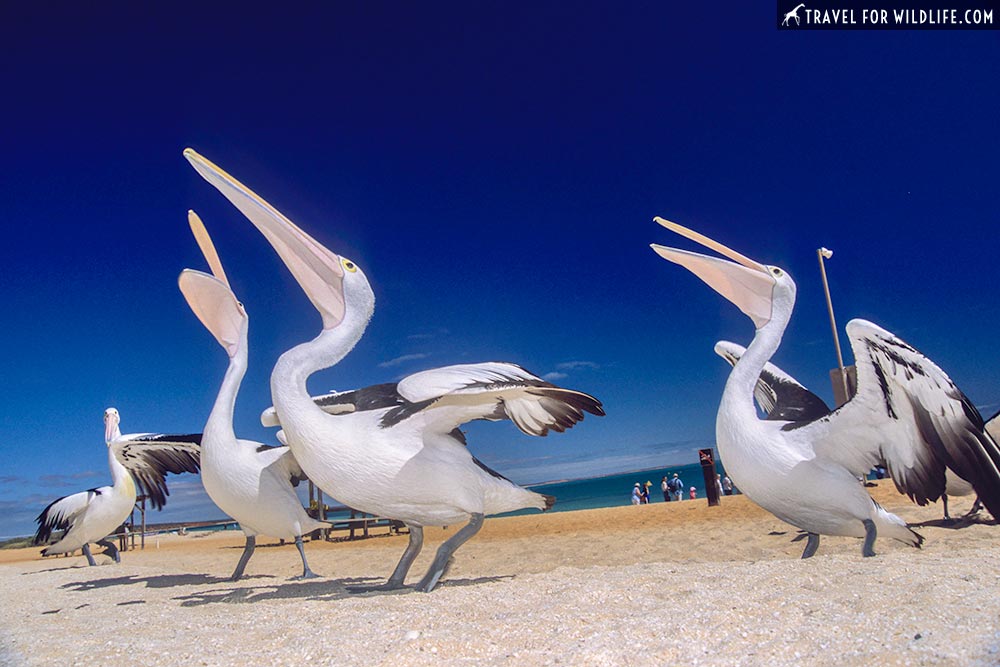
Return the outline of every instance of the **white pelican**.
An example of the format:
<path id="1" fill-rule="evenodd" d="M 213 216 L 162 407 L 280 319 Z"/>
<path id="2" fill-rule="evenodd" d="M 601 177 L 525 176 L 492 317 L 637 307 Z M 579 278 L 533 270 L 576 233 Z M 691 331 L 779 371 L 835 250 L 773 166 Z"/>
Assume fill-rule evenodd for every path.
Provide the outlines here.
<path id="1" fill-rule="evenodd" d="M 879 460 L 879 447 L 910 449 L 918 455 L 927 448 L 915 448 L 909 443 L 922 440 L 966 479 L 979 480 L 986 473 L 997 475 L 996 447 L 987 438 L 977 411 L 939 368 L 907 344 L 872 323 L 856 319 L 846 325 L 858 371 L 857 396 L 827 416 L 800 423 L 759 419 L 753 401 L 754 389 L 762 371 L 779 346 L 794 307 L 796 287 L 790 276 L 779 267 L 765 266 L 680 225 L 656 218 L 656 222 L 727 257 L 730 261 L 652 244 L 652 248 L 663 258 L 687 268 L 749 316 L 756 326 L 755 336 L 727 380 L 717 417 L 716 436 L 720 455 L 736 484 L 756 503 L 810 535 L 802 557 L 814 555 L 821 534 L 864 537 L 863 555 L 874 556 L 873 546 L 877 532 L 917 547 L 923 539 L 899 518 L 880 507 L 856 480 Z M 906 488 L 922 488 L 928 466 L 924 462 L 907 471 Z M 982 497 L 987 506 L 1000 508 L 1000 497 Z"/>
<path id="2" fill-rule="evenodd" d="M 105 548 L 104 553 L 120 563 L 119 550 L 106 537 L 114 532 L 128 517 L 132 511 L 137 497 L 136 481 L 141 486 L 154 509 L 162 508 L 169 493 L 165 479 L 167 473 L 199 472 L 200 434 L 168 435 L 146 433 L 122 435 L 119 428 L 120 417 L 118 410 L 112 407 L 104 412 L 105 436 L 113 484 L 59 498 L 46 507 L 35 520 L 39 525 L 33 541 L 35 545 L 47 543 L 54 529 L 64 531 L 60 539 L 42 550 L 42 556 L 71 552 L 81 548 L 91 566 L 96 565 L 88 545 L 92 541 Z"/>
<path id="3" fill-rule="evenodd" d="M 948 496 L 965 496 L 975 493 L 974 485 L 948 466 L 948 459 L 938 455 L 933 446 L 923 438 L 908 442 L 897 442 L 891 447 L 879 447 L 879 457 L 885 464 L 899 492 L 907 495 L 921 507 L 941 497 L 945 520 L 951 520 L 948 511 Z M 832 412 L 824 401 L 776 366 L 768 362 L 762 371 L 755 388 L 755 398 L 770 420 L 781 420 L 791 422 L 806 422 L 822 418 Z M 715 347 L 716 353 L 734 366 L 746 349 L 735 343 L 720 340 Z M 994 497 L 1000 492 L 1000 477 L 987 468 L 977 482 L 993 487 L 988 494 Z M 1000 450 L 996 449 L 995 439 L 988 433 L 992 425 L 986 424 L 985 447 L 992 449 L 991 459 L 1000 460 Z M 978 513 L 982 504 L 978 496 L 966 517 Z M 914 471 L 917 466 L 925 468 L 918 474 Z M 878 447 L 879 443 L 873 440 L 872 445 Z"/>
<path id="4" fill-rule="evenodd" d="M 364 273 L 353 262 L 329 251 L 242 184 L 189 148 L 184 154 L 199 173 L 240 209 L 271 243 L 322 316 L 323 330 L 313 341 L 292 348 L 279 357 L 271 377 L 272 400 L 285 437 L 302 468 L 319 487 L 343 503 L 369 513 L 403 521 L 411 529 L 408 546 L 384 588 L 399 588 L 422 546 L 424 525 L 450 525 L 466 520 L 470 522 L 443 543 L 417 589 L 427 593 L 435 587 L 455 550 L 481 529 L 485 515 L 527 508 L 548 509 L 555 499 L 523 489 L 485 466 L 470 454 L 458 426 L 468 421 L 509 419 L 529 435 L 546 435 L 549 429 L 562 431 L 582 419 L 585 411 L 601 416 L 601 403 L 589 395 L 556 387 L 512 364 L 498 362 L 445 367 L 411 375 L 395 385 L 376 386 L 331 398 L 333 415 L 323 411 L 308 394 L 306 380 L 314 372 L 338 363 L 360 339 L 374 311 L 374 294 Z"/>
<path id="5" fill-rule="evenodd" d="M 196 214 L 190 210 L 189 221 L 215 276 L 186 268 L 179 276 L 179 287 L 194 313 L 229 355 L 229 363 L 218 395 L 207 421 L 202 438 L 202 481 L 207 493 L 220 509 L 238 522 L 246 537 L 245 549 L 231 578 L 234 582 L 241 577 L 255 549 L 256 535 L 263 534 L 294 541 L 301 557 L 303 569 L 302 579 L 316 577 L 308 565 L 303 545 L 302 535 L 327 525 L 308 516 L 292 488 L 304 475 L 287 446 L 274 447 L 236 437 L 233 426 L 233 415 L 237 394 L 248 365 L 248 314 L 232 291 L 207 232 Z"/>

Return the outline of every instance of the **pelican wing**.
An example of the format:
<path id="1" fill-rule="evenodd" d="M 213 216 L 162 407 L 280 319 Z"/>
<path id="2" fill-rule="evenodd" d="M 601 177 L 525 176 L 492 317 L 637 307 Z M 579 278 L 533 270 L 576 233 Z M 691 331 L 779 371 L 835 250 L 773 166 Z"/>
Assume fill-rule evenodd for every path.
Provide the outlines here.
<path id="1" fill-rule="evenodd" d="M 585 411 L 600 416 L 605 415 L 600 401 L 585 393 L 561 388 L 545 381 L 517 365 L 503 362 L 488 362 L 477 364 L 453 365 L 409 375 L 397 384 L 387 383 L 350 391 L 336 392 L 314 397 L 313 401 L 327 413 L 335 415 L 374 410 L 384 411 L 379 425 L 385 429 L 394 426 L 417 414 L 423 414 L 436 430 L 451 435 L 464 444 L 464 437 L 458 427 L 467 422 L 481 419 L 494 421 L 509 419 L 526 434 L 545 437 L 550 429 L 561 433 L 583 419 Z M 272 406 L 264 411 L 261 417 L 264 426 L 281 425 Z"/>
<path id="2" fill-rule="evenodd" d="M 259 444 L 256 450 L 263 462 L 265 468 L 276 462 L 285 472 L 291 486 L 297 487 L 300 481 L 309 479 L 303 471 L 291 451 L 287 445 L 275 446 L 263 444 Z M 282 436 L 280 439 L 283 441 L 283 432 L 279 431 Z"/>
<path id="3" fill-rule="evenodd" d="M 795 379 L 776 366 L 768 362 L 757 381 L 754 391 L 754 396 L 759 406 L 767 415 L 767 420 L 790 421 L 811 421 L 830 414 L 830 409 L 823 400 L 803 386 Z M 746 351 L 743 346 L 727 341 L 719 341 L 714 348 L 717 354 L 734 366 Z"/>
<path id="4" fill-rule="evenodd" d="M 386 383 L 355 390 L 339 392 L 332 392 L 318 396 L 311 397 L 315 404 L 331 415 L 347 414 L 361 410 L 370 410 L 396 407 L 407 403 L 396 390 L 396 383 Z M 267 427 L 280 426 L 280 421 L 275 408 L 271 405 L 261 413 L 261 423 Z M 283 441 L 283 435 L 279 435 L 279 440 Z"/>
<path id="5" fill-rule="evenodd" d="M 465 422 L 482 419 L 494 421 L 509 419 L 525 434 L 544 437 L 550 429 L 561 433 L 583 419 L 585 411 L 601 417 L 605 414 L 600 401 L 585 393 L 561 388 L 545 381 L 515 364 L 500 362 L 488 362 L 479 364 L 455 365 L 421 372 L 404 378 L 397 386 L 397 392 L 409 403 L 389 410 L 383 417 L 383 426 L 391 426 L 417 412 L 426 412 L 429 421 L 442 433 L 449 433 Z"/>
<path id="6" fill-rule="evenodd" d="M 148 496 L 154 509 L 160 509 L 166 502 L 166 498 L 169 494 L 165 478 L 168 473 L 180 474 L 185 472 L 196 473 L 200 470 L 200 450 L 201 434 L 171 435 L 146 433 L 124 435 L 112 442 L 116 457 L 128 470 L 136 482 Z"/>
<path id="7" fill-rule="evenodd" d="M 868 321 L 854 319 L 846 327 L 856 362 L 858 381 L 858 394 L 831 414 L 810 424 L 817 454 L 839 461 L 855 472 L 866 472 L 882 456 L 898 489 L 920 505 L 936 500 L 945 491 L 945 467 L 970 482 L 991 512 L 1000 511 L 1000 449 L 987 432 L 982 416 L 942 369 L 900 338 Z"/>
<path id="8" fill-rule="evenodd" d="M 93 498 L 109 490 L 108 486 L 77 493 L 59 498 L 48 505 L 37 517 L 36 521 L 39 525 L 32 544 L 38 545 L 48 543 L 53 530 L 68 530 L 80 515 L 86 510 Z"/>

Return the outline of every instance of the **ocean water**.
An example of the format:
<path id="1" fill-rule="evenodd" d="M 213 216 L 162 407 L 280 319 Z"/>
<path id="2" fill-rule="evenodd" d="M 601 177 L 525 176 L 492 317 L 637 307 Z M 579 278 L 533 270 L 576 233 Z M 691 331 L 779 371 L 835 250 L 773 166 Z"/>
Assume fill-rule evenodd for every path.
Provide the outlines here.
<path id="1" fill-rule="evenodd" d="M 705 503 L 706 495 L 703 472 L 700 464 L 696 463 L 690 465 L 651 469 L 578 480 L 574 480 L 529 486 L 531 490 L 556 497 L 556 502 L 551 511 L 556 512 L 630 505 L 632 490 L 636 482 L 643 484 L 647 481 L 653 482 L 650 492 L 651 503 L 664 503 L 660 485 L 662 478 L 677 472 L 685 487 L 684 501 L 688 500 L 688 490 L 694 485 L 699 500 Z M 724 476 L 724 470 L 721 464 L 716 460 L 716 473 Z M 527 514 L 538 510 L 523 510 L 506 514 L 509 515 Z"/>

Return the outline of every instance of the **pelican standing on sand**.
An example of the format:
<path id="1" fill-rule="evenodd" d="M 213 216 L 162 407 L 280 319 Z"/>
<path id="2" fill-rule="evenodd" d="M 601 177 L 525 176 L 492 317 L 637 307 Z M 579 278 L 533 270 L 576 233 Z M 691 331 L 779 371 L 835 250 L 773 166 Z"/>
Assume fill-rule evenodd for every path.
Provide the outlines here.
<path id="1" fill-rule="evenodd" d="M 909 448 L 919 455 L 910 442 L 920 439 L 972 483 L 997 474 L 996 446 L 985 436 L 981 416 L 941 370 L 909 345 L 868 321 L 854 319 L 846 325 L 858 371 L 858 391 L 854 398 L 833 412 L 801 422 L 759 419 L 754 403 L 754 391 L 761 373 L 779 346 L 794 307 L 796 287 L 790 276 L 779 267 L 762 265 L 721 244 L 677 224 L 656 218 L 659 224 L 727 257 L 730 261 L 654 244 L 651 248 L 663 258 L 687 268 L 749 316 L 756 326 L 755 336 L 727 380 L 717 417 L 716 436 L 720 455 L 736 484 L 757 504 L 809 534 L 803 558 L 814 555 L 821 535 L 864 537 L 863 556 L 874 556 L 873 545 L 878 533 L 918 547 L 924 539 L 872 499 L 857 480 L 879 460 L 879 444 L 888 449 Z M 923 461 L 907 471 L 907 488 L 931 490 L 933 480 L 921 478 L 934 468 Z M 1000 495 L 982 498 L 988 507 L 1000 508 Z"/>
<path id="2" fill-rule="evenodd" d="M 445 572 L 453 552 L 481 529 L 485 515 L 525 508 L 549 509 L 555 499 L 523 489 L 485 466 L 470 454 L 459 426 L 467 421 L 511 419 L 525 434 L 546 435 L 549 430 L 563 431 L 583 419 L 584 413 L 603 414 L 600 402 L 586 394 L 556 387 L 512 364 L 498 362 L 445 367 L 411 375 L 395 385 L 380 385 L 334 397 L 328 414 L 309 396 L 305 381 L 314 372 L 334 365 L 347 355 L 362 336 L 374 311 L 374 294 L 364 273 L 355 263 L 326 249 L 249 189 L 189 148 L 184 154 L 198 172 L 243 212 L 269 241 L 322 316 L 323 330 L 317 337 L 282 354 L 271 375 L 273 407 L 286 439 L 303 469 L 319 487 L 343 503 L 366 512 L 403 521 L 410 529 L 409 544 L 384 588 L 400 588 L 423 543 L 423 527 L 469 522 L 441 545 L 427 573 L 415 588 L 429 593 Z"/>
<path id="3" fill-rule="evenodd" d="M 39 526 L 32 542 L 37 545 L 47 543 L 55 529 L 65 531 L 59 540 L 41 551 L 44 556 L 71 552 L 81 548 L 91 567 L 97 564 L 89 549 L 90 541 L 106 548 L 102 554 L 111 556 L 115 562 L 121 562 L 117 547 L 107 539 L 131 514 L 137 497 L 137 481 L 155 509 L 161 509 L 169 492 L 165 480 L 166 473 L 198 472 L 201 434 L 167 435 L 149 433 L 122 435 L 119 428 L 120 418 L 118 410 L 112 407 L 104 412 L 105 438 L 113 484 L 59 498 L 46 507 L 35 520 Z"/>
<path id="4" fill-rule="evenodd" d="M 205 425 L 202 440 L 202 481 L 208 494 L 218 507 L 238 522 L 246 537 L 244 551 L 231 577 L 233 581 L 240 579 L 255 548 L 256 535 L 263 534 L 284 539 L 294 539 L 303 567 L 302 579 L 317 576 L 309 569 L 303 545 L 302 535 L 327 525 L 308 517 L 292 487 L 304 476 L 288 447 L 273 447 L 235 437 L 233 416 L 237 394 L 248 366 L 248 315 L 232 291 L 211 240 L 197 215 L 190 210 L 189 223 L 215 276 L 186 268 L 179 276 L 179 287 L 193 312 L 229 355 L 229 363 L 218 396 Z"/>
<path id="5" fill-rule="evenodd" d="M 977 497 L 965 518 L 980 512 L 982 504 L 974 485 L 949 466 L 947 461 L 953 458 L 940 456 L 928 441 L 921 438 L 893 442 L 892 446 L 879 446 L 879 441 L 871 441 L 871 445 L 878 448 L 878 455 L 885 464 L 898 490 L 922 506 L 941 498 L 945 520 L 951 520 L 948 510 L 948 496 L 965 496 L 977 493 Z M 755 389 L 755 398 L 770 420 L 782 420 L 788 422 L 806 422 L 822 418 L 832 412 L 824 401 L 778 367 L 768 362 L 762 371 Z M 716 353 L 734 366 L 746 351 L 744 347 L 728 341 L 719 341 L 715 347 Z M 987 494 L 995 497 L 1000 490 L 1000 475 L 992 474 L 987 468 L 976 482 L 988 486 Z M 990 432 L 993 426 L 988 422 L 985 426 L 984 447 L 992 449 L 991 459 L 1000 459 L 1000 453 Z"/>

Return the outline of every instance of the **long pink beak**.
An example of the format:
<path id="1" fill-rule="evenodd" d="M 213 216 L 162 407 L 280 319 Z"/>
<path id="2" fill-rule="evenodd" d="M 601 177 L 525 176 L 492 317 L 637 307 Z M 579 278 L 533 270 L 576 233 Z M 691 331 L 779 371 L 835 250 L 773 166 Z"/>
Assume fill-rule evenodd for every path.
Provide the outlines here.
<path id="1" fill-rule="evenodd" d="M 302 230 L 262 198 L 219 167 L 189 147 L 184 152 L 184 156 L 201 176 L 214 186 L 242 212 L 268 240 L 322 316 L 324 329 L 334 328 L 343 321 L 345 313 L 345 301 L 343 289 L 344 272 L 340 256 L 327 249 Z"/>
<path id="2" fill-rule="evenodd" d="M 775 281 L 768 267 L 748 258 L 720 243 L 680 225 L 658 217 L 653 219 L 663 226 L 727 257 L 730 261 L 674 248 L 651 244 L 651 248 L 664 259 L 685 267 L 750 317 L 758 329 L 772 319 L 772 297 Z"/>

